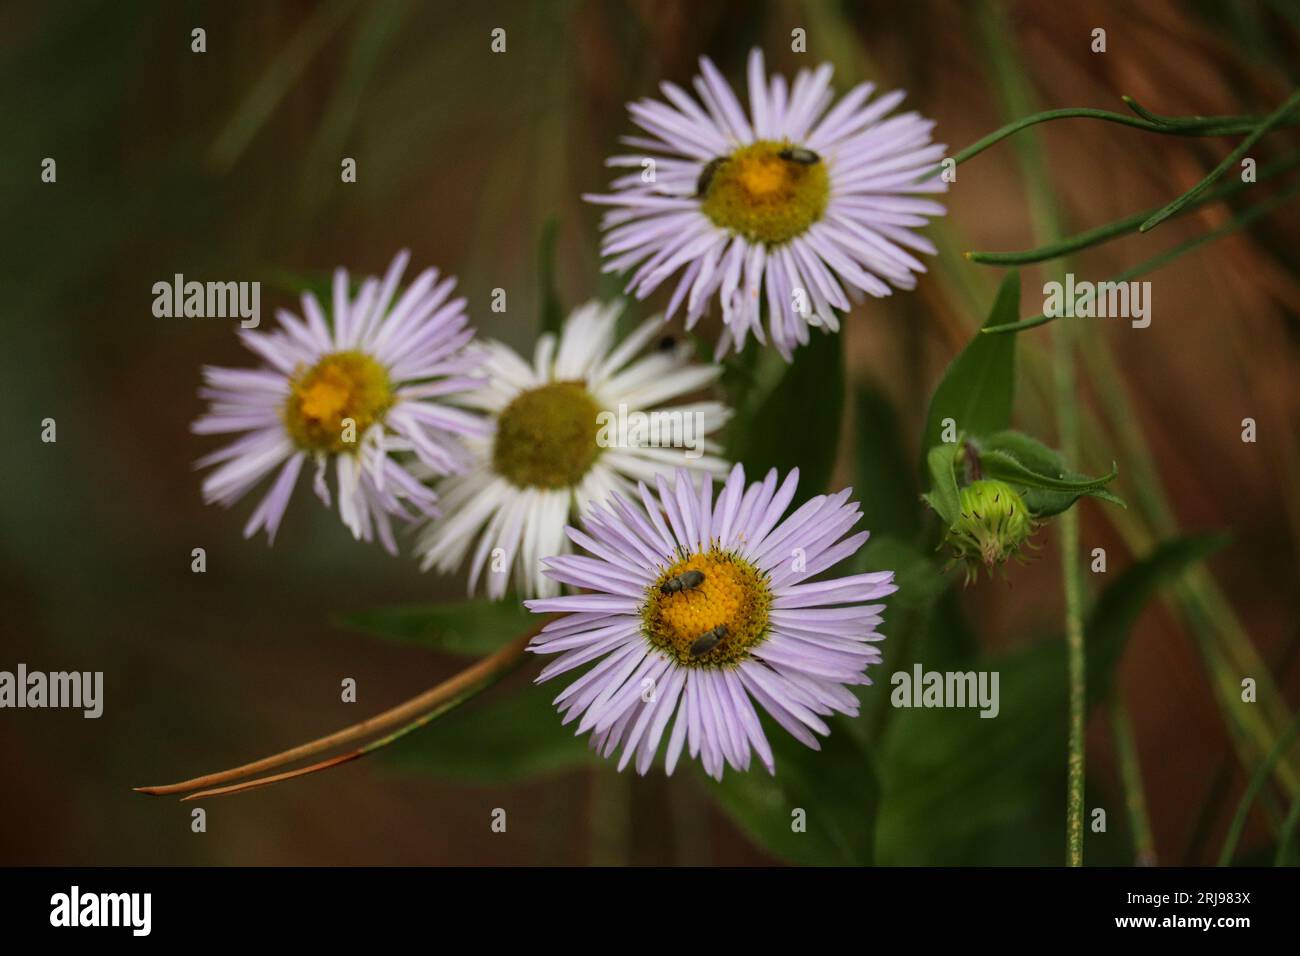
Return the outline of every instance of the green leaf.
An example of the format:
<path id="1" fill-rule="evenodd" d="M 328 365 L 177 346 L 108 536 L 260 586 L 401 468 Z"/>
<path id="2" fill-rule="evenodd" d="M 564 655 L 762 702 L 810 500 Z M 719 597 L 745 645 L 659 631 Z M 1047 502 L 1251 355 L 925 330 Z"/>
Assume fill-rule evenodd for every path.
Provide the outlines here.
<path id="1" fill-rule="evenodd" d="M 562 328 L 564 317 L 563 305 L 556 286 L 556 250 L 559 223 L 556 216 L 550 215 L 543 224 L 538 249 L 540 312 L 540 332 L 558 334 Z"/>
<path id="2" fill-rule="evenodd" d="M 999 673 L 999 712 L 996 718 L 979 718 L 976 708 L 895 709 L 881 751 L 881 774 L 887 784 L 880 814 L 880 863 L 888 865 L 1061 864 L 1061 795 L 1065 789 L 1066 691 L 1066 654 L 1063 642 L 1058 640 L 1010 653 L 963 662 L 926 659 L 924 668 Z M 1159 588 L 1222 545 L 1223 536 L 1206 535 L 1169 541 L 1125 571 L 1103 592 L 1086 621 L 1089 707 L 1104 699 L 1138 614 Z M 1106 854 L 1128 853 L 1128 843 L 1096 837 L 1088 852 L 1093 862 L 1106 863 Z"/>
<path id="3" fill-rule="evenodd" d="M 842 357 L 842 336 L 835 334 L 814 334 L 809 344 L 800 349 L 795 361 L 786 368 L 778 383 L 765 397 L 752 415 L 737 416 L 730 425 L 731 457 L 743 463 L 750 476 L 757 478 L 774 466 L 783 475 L 797 466 L 801 473 L 799 496 L 803 499 L 826 491 L 835 462 L 844 405 L 844 377 Z"/>
<path id="4" fill-rule="evenodd" d="M 986 475 L 1030 488 L 1085 494 L 1100 490 L 1118 475 L 1118 469 L 1112 463 L 1112 471 L 1098 478 L 1078 478 L 1066 477 L 1068 473 L 1063 472 L 1058 475 L 1040 474 L 1026 467 L 1010 454 L 998 451 L 990 451 L 981 454 L 980 461 Z"/>
<path id="5" fill-rule="evenodd" d="M 891 714 L 881 755 L 881 776 L 887 783 L 880 813 L 879 858 L 881 865 L 1061 864 L 1064 841 L 1049 838 L 1061 830 L 1060 796 L 1065 790 L 1066 688 L 1063 644 L 1055 642 L 1008 654 L 948 664 L 957 671 L 998 674 L 998 716 L 981 719 L 978 708 L 896 708 Z M 924 659 L 923 671 L 934 671 L 945 663 Z M 880 684 L 878 693 L 901 693 L 903 688 Z M 898 670 L 912 680 L 913 669 Z"/>
<path id="6" fill-rule="evenodd" d="M 1231 537 L 1224 534 L 1203 534 L 1182 537 L 1163 542 L 1151 553 L 1130 566 L 1102 592 L 1084 624 L 1088 651 L 1088 697 L 1090 705 L 1100 702 L 1109 692 L 1115 670 L 1130 632 L 1141 611 L 1158 589 L 1176 578 L 1193 565 L 1207 558 L 1225 545 Z"/>
<path id="7" fill-rule="evenodd" d="M 531 685 L 507 691 L 505 696 L 463 707 L 383 752 L 388 763 L 396 768 L 476 783 L 495 784 L 557 773 L 583 766 L 598 759 L 588 745 L 588 736 L 574 736 L 574 725 L 563 726 L 552 701 L 561 688 L 553 685 Z"/>
<path id="8" fill-rule="evenodd" d="M 1054 515 L 1067 509 L 1085 494 L 1124 507 L 1123 501 L 1104 487 L 1118 475 L 1117 469 L 1102 477 L 1092 478 L 1067 469 L 1058 453 L 1032 438 L 1019 432 L 1004 431 L 978 441 L 981 468 L 985 477 L 1007 481 L 1024 494 L 1029 511 L 1039 518 Z"/>
<path id="9" fill-rule="evenodd" d="M 451 654 L 479 656 L 495 651 L 537 623 L 537 618 L 517 601 L 511 600 L 497 602 L 478 599 L 457 603 L 412 605 L 376 608 L 341 616 L 338 620 L 342 625 L 376 636 L 401 643 L 415 644 Z"/>
<path id="10" fill-rule="evenodd" d="M 810 865 L 871 865 L 874 855 L 874 837 L 880 789 L 871 755 L 840 719 L 828 721 L 832 729 L 830 737 L 820 738 L 822 751 L 811 751 L 765 718 L 764 731 L 773 748 L 777 775 L 769 775 L 761 765 L 744 774 L 728 770 L 721 782 L 710 781 L 710 791 L 721 807 L 754 842 L 787 861 Z M 803 810 L 806 832 L 794 832 L 795 810 Z"/>
<path id="11" fill-rule="evenodd" d="M 921 511 L 911 458 L 904 447 L 896 412 L 883 392 L 870 384 L 858 389 L 856 397 L 854 431 L 856 442 L 856 471 L 854 483 L 863 513 L 863 526 L 875 535 L 892 534 L 910 537 L 920 531 Z"/>
<path id="12" fill-rule="evenodd" d="M 928 410 L 922 448 L 928 450 L 940 444 L 944 419 L 953 418 L 957 431 L 976 436 L 993 433 L 1009 427 L 1014 393 L 1015 343 L 1002 341 L 1013 337 L 984 335 L 978 332 L 948 367 L 935 390 Z M 1017 321 L 1019 312 L 1020 286 L 1019 272 L 1007 273 L 999 289 L 985 327 Z"/>
<path id="13" fill-rule="evenodd" d="M 951 525 L 956 521 L 960 512 L 960 496 L 957 470 L 962 454 L 962 446 L 958 444 L 940 444 L 931 448 L 927 454 L 927 463 L 932 491 L 922 496 L 947 524 Z"/>

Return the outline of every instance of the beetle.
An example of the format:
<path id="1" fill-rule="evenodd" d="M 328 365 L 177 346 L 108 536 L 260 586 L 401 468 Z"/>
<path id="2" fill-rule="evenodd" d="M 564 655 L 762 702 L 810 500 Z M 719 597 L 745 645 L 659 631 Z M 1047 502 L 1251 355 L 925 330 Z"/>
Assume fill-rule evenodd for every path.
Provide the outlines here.
<path id="1" fill-rule="evenodd" d="M 689 650 L 689 656 L 695 658 L 703 655 L 714 649 L 727 635 L 728 630 L 725 624 L 716 627 L 699 636 L 692 644 Z"/>
<path id="2" fill-rule="evenodd" d="M 698 177 L 696 187 L 696 198 L 705 196 L 716 172 L 722 165 L 728 161 L 727 157 L 717 157 L 705 164 Z"/>
<path id="3" fill-rule="evenodd" d="M 698 570 L 688 570 L 677 576 L 669 579 L 660 586 L 661 593 L 672 594 L 700 587 L 706 576 Z"/>
<path id="4" fill-rule="evenodd" d="M 788 147 L 781 150 L 778 155 L 781 159 L 803 165 L 814 165 L 820 161 L 820 157 L 815 151 L 800 147 Z"/>

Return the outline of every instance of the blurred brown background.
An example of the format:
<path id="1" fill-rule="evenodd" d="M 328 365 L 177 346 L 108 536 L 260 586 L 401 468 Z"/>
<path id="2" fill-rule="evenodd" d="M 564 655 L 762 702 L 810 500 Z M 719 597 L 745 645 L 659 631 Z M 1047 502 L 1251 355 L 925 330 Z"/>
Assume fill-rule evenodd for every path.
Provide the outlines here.
<path id="1" fill-rule="evenodd" d="M 618 777 L 601 767 L 520 785 L 472 786 L 398 773 L 379 760 L 208 805 L 208 834 L 191 834 L 188 805 L 131 794 L 130 788 L 219 769 L 324 733 L 420 691 L 464 662 L 378 642 L 331 624 L 332 615 L 373 605 L 460 595 L 464 582 L 418 574 L 413 561 L 360 545 L 306 493 L 297 495 L 273 548 L 239 537 L 250 503 L 229 512 L 202 505 L 192 461 L 214 445 L 191 435 L 200 364 L 249 364 L 227 321 L 154 319 L 151 286 L 174 275 L 263 281 L 263 325 L 297 285 L 338 265 L 379 273 L 399 248 L 459 276 L 480 331 L 528 348 L 537 328 L 536 245 L 547 215 L 559 215 L 561 289 L 571 305 L 619 287 L 597 269 L 597 212 L 577 198 L 608 183 L 603 161 L 630 127 L 623 105 L 667 78 L 686 83 L 705 52 L 739 85 L 746 49 L 761 43 L 774 70 L 833 59 L 840 92 L 865 75 L 938 121 L 937 137 L 957 150 L 1006 121 L 971 26 L 972 4 L 795 2 L 335 3 L 9 4 L 0 15 L 3 348 L 0 352 L 0 668 L 104 670 L 107 707 L 97 722 L 68 711 L 0 712 L 0 863 L 207 864 L 751 863 L 767 860 L 684 779 Z M 1120 494 L 1135 469 L 1154 470 L 1182 529 L 1232 528 L 1236 541 L 1210 565 L 1251 641 L 1293 706 L 1300 705 L 1300 667 L 1295 666 L 1300 489 L 1296 218 L 1287 211 L 1155 273 L 1152 328 L 1090 327 L 1111 340 L 1115 378 L 1090 374 L 1080 402 L 1104 407 L 1110 387 L 1127 391 L 1150 456 L 1138 462 L 1111 443 L 1089 446 L 1087 469 L 1121 465 Z M 1006 24 L 1040 105 L 1122 109 L 1122 93 L 1163 114 L 1268 113 L 1297 83 L 1297 16 L 1290 3 L 1007 3 Z M 960 261 L 959 251 L 1034 246 L 1021 173 L 1006 143 L 960 167 L 938 258 L 916 294 L 863 305 L 844 324 L 854 375 L 886 390 L 914 444 L 936 377 L 981 320 L 964 302 L 988 303 L 1000 272 Z M 1161 861 L 1184 862 L 1203 797 L 1225 767 L 1224 809 L 1205 825 L 1221 834 L 1243 781 L 1191 633 L 1161 606 L 1145 613 L 1122 666 Z M 1231 148 L 1225 139 L 1183 139 L 1075 120 L 1039 127 L 1067 225 L 1081 229 L 1164 202 L 1191 186 Z M 985 643 L 998 648 L 1055 632 L 1060 610 L 1056 539 L 1049 534 L 1042 557 L 1002 585 L 973 588 L 962 597 Z M 1078 257 L 1078 272 L 1104 278 L 1224 219 L 1217 206 Z M 1129 562 L 1134 540 L 1119 519 L 1085 503 L 1083 546 L 1107 548 L 1114 570 Z M 1109 730 L 1098 720 L 1090 731 L 1090 786 L 1115 786 Z M 1053 418 L 1027 370 L 1017 418 L 1028 431 L 1051 437 Z M 1027 270 L 1025 315 L 1040 311 L 1038 273 Z M 487 814 L 500 805 L 511 813 L 508 834 L 491 834 Z M 339 703 L 339 680 L 357 678 L 360 703 Z M 57 158 L 58 185 L 39 183 L 43 157 Z M 357 159 L 358 183 L 339 183 L 341 157 Z M 808 30 L 808 55 L 788 52 L 793 28 Z M 1241 444 L 1240 420 L 1257 419 L 1260 442 Z M 42 418 L 58 420 L 58 444 L 39 442 Z M 208 550 L 207 574 L 189 572 L 193 547 Z M 492 28 L 507 29 L 507 54 L 489 52 Z M 509 293 L 504 316 L 487 308 L 493 287 Z M 1048 337 L 1022 336 L 1027 367 Z M 1109 33 L 1104 56 L 1088 48 L 1093 27 Z M 192 28 L 207 29 L 207 53 L 190 52 Z M 1295 134 L 1281 132 L 1259 152 L 1277 155 Z"/>

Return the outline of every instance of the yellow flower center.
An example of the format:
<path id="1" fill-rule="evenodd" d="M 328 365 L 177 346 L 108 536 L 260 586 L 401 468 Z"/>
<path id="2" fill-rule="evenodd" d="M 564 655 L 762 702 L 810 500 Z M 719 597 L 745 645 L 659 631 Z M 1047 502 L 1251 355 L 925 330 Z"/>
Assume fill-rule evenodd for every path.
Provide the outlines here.
<path id="1" fill-rule="evenodd" d="M 684 557 L 662 572 L 647 590 L 647 600 L 641 611 L 644 632 L 651 644 L 688 666 L 718 666 L 740 662 L 766 634 L 772 597 L 766 574 L 738 555 L 715 548 Z"/>
<path id="2" fill-rule="evenodd" d="M 291 381 L 289 397 L 283 409 L 283 416 L 288 432 L 299 447 L 314 452 L 356 452 L 367 429 L 381 422 L 395 400 L 386 369 L 371 357 L 359 351 L 345 351 L 324 356 L 312 368 L 299 372 Z"/>
<path id="3" fill-rule="evenodd" d="M 759 141 L 712 162 L 699 180 L 703 211 L 716 225 L 753 241 L 775 246 L 802 234 L 824 214 L 829 196 L 829 179 L 824 162 L 816 154 L 793 146 L 789 142 Z"/>
<path id="4" fill-rule="evenodd" d="M 552 383 L 521 393 L 499 414 L 493 452 L 493 464 L 496 472 L 518 487 L 565 488 L 575 486 L 587 473 L 602 451 L 596 440 L 599 430 L 597 418 L 601 410 L 582 382 L 569 381 Z"/>

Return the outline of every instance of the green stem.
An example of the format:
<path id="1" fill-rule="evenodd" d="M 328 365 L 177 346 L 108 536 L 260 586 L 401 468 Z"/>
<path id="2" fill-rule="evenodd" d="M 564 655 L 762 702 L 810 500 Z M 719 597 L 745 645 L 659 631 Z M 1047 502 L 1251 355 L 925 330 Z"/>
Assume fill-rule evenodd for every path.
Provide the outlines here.
<path id="1" fill-rule="evenodd" d="M 1062 514 L 1060 522 L 1062 575 L 1065 600 L 1066 641 L 1068 658 L 1069 722 L 1067 774 L 1067 853 L 1069 866 L 1082 866 L 1083 859 L 1085 755 L 1086 659 L 1082 618 L 1082 599 L 1079 560 L 1079 521 L 1077 509 L 1071 508 Z M 1057 373 L 1057 403 L 1061 449 L 1067 461 L 1076 461 L 1078 454 L 1078 433 L 1077 416 L 1073 406 L 1076 379 L 1071 346 L 1072 326 L 1061 326 L 1054 345 Z"/>
<path id="2" fill-rule="evenodd" d="M 1281 123 L 1300 102 L 1300 90 L 1296 90 L 1289 98 L 1262 122 L 1200 182 L 1170 203 L 1142 224 L 1139 231 L 1147 232 L 1176 213 L 1194 200 L 1241 159 L 1257 141 Z"/>
<path id="3" fill-rule="evenodd" d="M 1142 117 L 1092 108 L 1059 108 L 1038 112 L 1013 121 L 983 137 L 953 156 L 956 163 L 961 164 L 1016 133 L 1038 124 L 1061 119 L 1085 118 L 1114 123 L 1146 131 L 1170 135 L 1193 136 L 1230 136 L 1257 131 L 1261 123 L 1272 119 L 1273 113 L 1268 117 L 1226 117 L 1182 118 L 1174 122 L 1156 122 Z M 1290 105 L 1279 109 L 1279 122 L 1290 109 Z"/>
<path id="4" fill-rule="evenodd" d="M 1066 851 L 1068 866 L 1082 866 L 1085 806 L 1086 655 L 1084 643 L 1082 579 L 1079 556 L 1080 528 L 1077 508 L 1069 508 L 1058 517 L 1066 640 L 1069 726 L 1067 742 Z M 981 4 L 976 14 L 977 24 L 1006 112 L 1012 115 L 1028 113 L 1034 96 L 1017 65 L 1018 58 L 1008 39 L 1011 31 L 1000 10 Z M 1076 372 L 1073 350 L 1074 324 L 1060 325 L 1053 339 L 1053 375 L 1059 446 L 1066 462 L 1078 463 L 1079 425 L 1076 404 Z M 1032 137 L 1021 142 L 1018 152 L 1029 186 L 1030 204 L 1036 235 L 1055 241 L 1063 232 L 1039 141 Z M 1087 115 L 1142 126 L 1147 122 L 1101 111 L 1077 111 L 1077 115 Z M 1003 138 L 996 133 L 964 151 L 971 154 Z M 1017 129 L 1033 125 L 1034 116 L 1009 125 Z M 1065 266 L 1059 259 L 1053 271 L 1063 274 Z"/>
<path id="5" fill-rule="evenodd" d="M 998 266 L 1020 266 L 1038 263 L 1096 246 L 1126 234 L 1138 231 L 1139 227 L 1163 207 L 1155 207 L 1034 249 L 1017 252 L 988 252 L 972 251 L 964 253 L 965 259 L 982 264 Z M 1174 214 L 1183 215 L 1207 204 L 1234 196 L 1248 187 L 1268 180 L 1300 166 L 1300 153 L 1296 153 L 1284 159 L 1261 168 L 1254 183 L 1234 181 L 1199 197 Z"/>
<path id="6" fill-rule="evenodd" d="M 1265 118 L 1242 115 L 1210 117 L 1198 116 L 1182 117 L 1158 114 L 1142 106 L 1132 96 L 1122 95 L 1121 100 L 1142 118 L 1166 127 L 1187 128 L 1202 127 L 1206 124 L 1241 125 L 1252 128 L 1257 125 Z"/>
<path id="7" fill-rule="evenodd" d="M 1273 767 L 1284 755 L 1300 733 L 1300 715 L 1297 715 L 1279 738 L 1253 774 L 1237 808 L 1218 860 L 1218 866 L 1230 865 L 1249 815 L 1252 805 L 1272 773 Z"/>
<path id="8" fill-rule="evenodd" d="M 1130 97 L 1123 97 L 1124 101 L 1140 115 L 1136 116 L 1092 108 L 1069 107 L 1041 111 L 1012 121 L 983 137 L 951 157 L 957 166 L 1018 132 L 1038 124 L 1063 119 L 1093 119 L 1166 135 L 1215 137 L 1258 133 L 1262 124 L 1273 121 L 1269 129 L 1286 121 L 1290 106 L 1285 105 L 1268 116 L 1169 117 L 1159 116 L 1141 107 Z M 944 167 L 940 164 L 922 175 L 918 181 L 923 181 L 941 173 Z"/>
<path id="9" fill-rule="evenodd" d="M 1278 837 L 1278 845 L 1274 861 L 1275 866 L 1286 866 L 1290 853 L 1290 849 L 1294 833 L 1300 820 L 1300 796 L 1293 800 Z"/>
<path id="10" fill-rule="evenodd" d="M 1141 866 L 1153 866 L 1156 862 L 1156 852 L 1145 801 L 1144 788 L 1134 735 L 1124 705 L 1117 697 L 1111 705 L 1111 719 L 1121 777 L 1130 824 L 1133 834 L 1136 863 Z"/>
<path id="11" fill-rule="evenodd" d="M 1107 280 L 1114 283 L 1125 282 L 1156 270 L 1193 249 L 1223 237 L 1244 228 L 1300 195 L 1300 183 L 1255 206 L 1215 229 L 1173 247 Z M 1040 314 L 1023 321 L 984 328 L 982 332 L 986 334 L 1018 333 L 1053 322 L 1064 316 Z"/>

